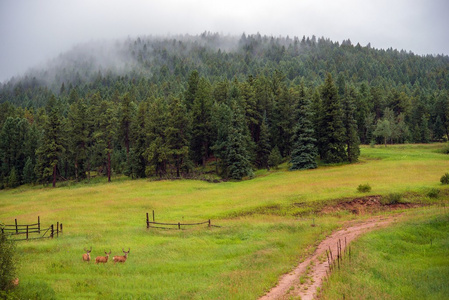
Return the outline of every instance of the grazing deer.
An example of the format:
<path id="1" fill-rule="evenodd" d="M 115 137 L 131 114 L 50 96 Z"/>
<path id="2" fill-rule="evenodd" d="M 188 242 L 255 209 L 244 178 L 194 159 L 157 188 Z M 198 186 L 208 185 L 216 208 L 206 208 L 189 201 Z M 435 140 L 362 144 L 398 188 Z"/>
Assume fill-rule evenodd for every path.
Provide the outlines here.
<path id="1" fill-rule="evenodd" d="M 123 253 L 125 253 L 125 255 L 123 256 L 114 256 L 113 259 L 114 263 L 119 262 L 123 263 L 125 262 L 130 251 L 130 247 L 128 251 L 124 251 L 123 247 L 122 249 Z"/>
<path id="2" fill-rule="evenodd" d="M 85 261 L 89 262 L 91 259 L 91 258 L 90 254 L 92 250 L 92 246 L 90 250 L 85 249 L 83 250 L 87 252 L 84 254 L 83 255 L 83 261 Z"/>
<path id="3" fill-rule="evenodd" d="M 109 256 L 111 253 L 111 249 L 109 253 L 108 253 L 105 251 L 106 256 L 100 256 L 96 257 L 96 262 L 94 263 L 107 263 Z"/>
<path id="4" fill-rule="evenodd" d="M 19 278 L 14 278 L 16 279 L 11 280 L 11 284 L 13 287 L 17 287 L 19 284 Z"/>

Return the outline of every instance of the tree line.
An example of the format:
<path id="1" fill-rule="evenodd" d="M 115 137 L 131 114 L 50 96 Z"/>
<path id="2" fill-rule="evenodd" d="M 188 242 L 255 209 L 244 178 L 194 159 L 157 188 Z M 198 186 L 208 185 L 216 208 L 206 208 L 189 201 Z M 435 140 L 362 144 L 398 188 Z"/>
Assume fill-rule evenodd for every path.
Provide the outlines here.
<path id="1" fill-rule="evenodd" d="M 111 179 L 112 174 L 125 174 L 133 178 L 153 177 L 187 177 L 198 172 L 212 172 L 224 178 L 240 179 L 252 176 L 254 169 L 275 167 L 282 161 L 288 161 L 291 169 L 317 168 L 317 163 L 341 163 L 358 161 L 360 143 L 392 143 L 440 141 L 447 138 L 449 128 L 448 57 L 420 57 L 409 53 L 356 46 L 347 41 L 339 45 L 328 40 L 275 38 L 243 35 L 237 42 L 237 49 L 228 53 L 214 46 L 221 36 L 204 33 L 197 41 L 145 40 L 138 39 L 128 46 L 142 72 L 123 75 L 96 72 L 90 80 L 75 82 L 73 75 L 83 70 L 67 69 L 49 84 L 25 77 L 20 80 L 14 79 L 0 87 L 0 141 L 1 187 L 13 187 L 23 183 L 52 183 L 65 179 L 83 180 L 99 173 Z M 354 69 L 348 57 L 361 61 L 360 69 Z M 390 66 L 389 72 L 382 73 L 385 65 Z"/>

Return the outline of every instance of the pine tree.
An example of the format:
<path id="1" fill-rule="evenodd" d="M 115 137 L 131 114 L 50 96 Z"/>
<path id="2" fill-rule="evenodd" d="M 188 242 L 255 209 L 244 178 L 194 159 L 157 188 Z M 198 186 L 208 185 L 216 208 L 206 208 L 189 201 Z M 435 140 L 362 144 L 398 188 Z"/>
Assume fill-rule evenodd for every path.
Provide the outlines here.
<path id="1" fill-rule="evenodd" d="M 347 158 L 348 162 L 352 163 L 357 161 L 360 154 L 360 142 L 357 127 L 357 123 L 354 117 L 355 109 L 355 102 L 357 98 L 356 92 L 353 86 L 349 86 L 351 87 L 346 88 L 342 103 L 343 109 L 343 125 L 345 129 L 345 139 Z"/>
<path id="2" fill-rule="evenodd" d="M 187 109 L 188 111 L 192 108 L 196 95 L 198 89 L 199 79 L 200 79 L 199 74 L 197 70 L 193 70 L 195 71 L 192 71 L 188 79 L 187 85 L 187 89 L 185 92 L 184 97 Z"/>
<path id="3" fill-rule="evenodd" d="M 268 164 L 269 166 L 274 168 L 277 169 L 279 164 L 281 164 L 283 158 L 277 146 L 275 146 L 271 151 L 268 160 Z"/>
<path id="4" fill-rule="evenodd" d="M 211 89 L 210 83 L 205 78 L 200 78 L 192 108 L 192 122 L 193 126 L 192 131 L 192 144 L 191 146 L 194 162 L 198 164 L 201 163 L 203 167 L 206 165 L 206 161 L 210 154 L 211 138 L 211 110 L 212 106 Z"/>
<path id="5" fill-rule="evenodd" d="M 190 117 L 187 113 L 186 107 L 179 98 L 173 98 L 169 100 L 167 122 L 167 127 L 165 128 L 165 132 L 168 154 L 167 152 L 169 163 L 175 166 L 176 172 L 178 179 L 181 175 L 181 169 L 188 170 L 190 167 L 188 155 L 189 155 L 190 129 Z"/>
<path id="6" fill-rule="evenodd" d="M 268 161 L 271 150 L 268 123 L 266 115 L 266 112 L 264 112 L 262 122 L 260 126 L 260 130 L 259 139 L 257 143 L 257 154 L 256 161 L 259 168 L 265 168 L 269 169 L 269 166 Z"/>
<path id="7" fill-rule="evenodd" d="M 290 164 L 291 162 L 290 170 L 295 170 L 312 169 L 317 168 L 316 158 L 318 154 L 315 143 L 314 132 L 312 123 L 310 119 L 311 118 L 310 107 L 310 102 L 307 98 L 305 92 L 304 85 L 301 84 L 298 98 L 298 103 L 296 111 L 297 118 L 297 123 L 294 129 L 293 143 L 293 147 Z"/>
<path id="8" fill-rule="evenodd" d="M 32 183 L 35 181 L 36 177 L 34 171 L 34 165 L 32 160 L 31 157 L 27 157 L 23 171 L 23 182 L 26 183 Z"/>
<path id="9" fill-rule="evenodd" d="M 135 113 L 135 106 L 130 97 L 128 93 L 124 95 L 124 96 L 121 102 L 119 115 L 120 125 L 120 136 L 122 137 L 122 141 L 125 147 L 126 151 L 127 157 L 129 156 L 130 145 L 131 141 L 131 123 L 134 117 Z"/>
<path id="10" fill-rule="evenodd" d="M 20 185 L 20 183 L 17 172 L 15 167 L 13 167 L 9 175 L 8 180 L 8 187 L 13 188 L 14 188 Z"/>
<path id="11" fill-rule="evenodd" d="M 166 175 L 167 170 L 168 158 L 167 154 L 168 152 L 165 133 L 165 129 L 167 125 L 167 111 L 165 99 L 158 98 L 151 101 L 149 108 L 149 113 L 147 117 L 146 124 L 147 139 L 150 141 L 148 147 L 145 152 L 149 166 L 147 167 L 145 171 L 148 177 L 153 174 L 160 177 Z"/>
<path id="12" fill-rule="evenodd" d="M 331 74 L 328 73 L 323 87 L 321 92 L 323 112 L 321 123 L 322 134 L 319 138 L 319 145 L 321 148 L 319 149 L 320 157 L 327 163 L 338 163 L 346 161 L 347 156 L 345 149 L 345 131 L 342 119 L 342 112 L 337 90 L 334 84 Z"/>
<path id="13" fill-rule="evenodd" d="M 232 102 L 232 115 L 228 138 L 226 159 L 229 172 L 229 177 L 233 179 L 240 180 L 244 177 L 253 175 L 253 173 L 250 161 L 250 156 L 247 147 L 247 141 L 249 137 L 245 135 L 245 131 L 246 123 L 241 109 L 236 102 Z"/>
<path id="14" fill-rule="evenodd" d="M 70 143 L 69 143 L 73 158 L 75 170 L 75 177 L 78 181 L 86 178 L 86 174 L 88 150 L 88 139 L 89 131 L 87 111 L 87 106 L 84 100 L 81 99 L 76 102 L 70 106 L 70 109 L 68 117 L 69 129 Z"/>
<path id="15" fill-rule="evenodd" d="M 131 176 L 133 178 L 141 178 L 145 177 L 145 169 L 147 162 L 145 152 L 148 147 L 147 135 L 146 128 L 146 122 L 147 108 L 148 104 L 145 100 L 139 103 L 137 114 L 133 121 L 131 125 L 132 129 L 133 146 L 130 151 L 130 161 L 126 173 L 127 176 Z"/>
<path id="16" fill-rule="evenodd" d="M 65 151 L 62 134 L 63 130 L 63 126 L 59 106 L 53 94 L 48 101 L 46 108 L 47 112 L 47 117 L 44 126 L 43 125 L 44 133 L 40 147 L 36 151 L 38 160 L 35 171 L 41 181 L 46 181 L 52 178 L 52 186 L 56 187 L 57 171 L 57 167 L 61 154 Z"/>
<path id="17" fill-rule="evenodd" d="M 231 119 L 232 111 L 228 105 L 224 103 L 219 103 L 215 102 L 212 108 L 211 118 L 212 130 L 214 134 L 214 142 L 211 148 L 213 152 L 216 159 L 216 172 L 222 176 L 227 178 L 227 161 L 226 157 L 227 153 L 227 146 L 229 131 L 230 126 L 231 128 Z"/>

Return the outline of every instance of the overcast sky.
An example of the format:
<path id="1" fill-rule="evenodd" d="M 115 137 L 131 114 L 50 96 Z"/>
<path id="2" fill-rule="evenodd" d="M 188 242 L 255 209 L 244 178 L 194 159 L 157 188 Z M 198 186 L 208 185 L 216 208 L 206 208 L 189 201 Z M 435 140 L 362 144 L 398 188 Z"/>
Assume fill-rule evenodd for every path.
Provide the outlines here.
<path id="1" fill-rule="evenodd" d="M 419 54 L 449 54 L 449 1 L 445 0 L 262 0 L 255 1 L 241 0 L 214 1 L 210 0 L 122 0 L 0 0 L 0 82 L 24 73 L 27 69 L 43 63 L 78 44 L 91 41 L 106 40 L 147 35 L 186 34 L 195 35 L 207 31 L 236 35 L 259 33 L 263 35 L 315 36 L 329 38 L 334 41 L 341 41 L 349 38 L 354 44 L 359 43 L 363 46 L 370 42 L 372 47 L 402 49 Z"/>

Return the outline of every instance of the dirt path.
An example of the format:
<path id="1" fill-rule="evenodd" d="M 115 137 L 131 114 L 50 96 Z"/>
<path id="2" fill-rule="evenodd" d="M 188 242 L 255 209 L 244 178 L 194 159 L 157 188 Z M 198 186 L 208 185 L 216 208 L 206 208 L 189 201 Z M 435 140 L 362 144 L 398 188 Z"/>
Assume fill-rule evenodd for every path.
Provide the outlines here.
<path id="1" fill-rule="evenodd" d="M 300 296 L 301 300 L 313 299 L 318 287 L 322 285 L 323 280 L 326 276 L 326 272 L 329 270 L 329 266 L 326 255 L 326 250 L 331 249 L 335 261 L 337 250 L 337 244 L 340 240 L 343 254 L 347 245 L 362 234 L 375 229 L 385 227 L 397 219 L 398 216 L 383 216 L 376 217 L 357 223 L 352 222 L 347 224 L 344 228 L 334 233 L 321 242 L 313 255 L 302 262 L 291 272 L 282 276 L 279 281 L 278 285 L 273 288 L 265 295 L 258 300 L 279 299 L 288 299 Z"/>

